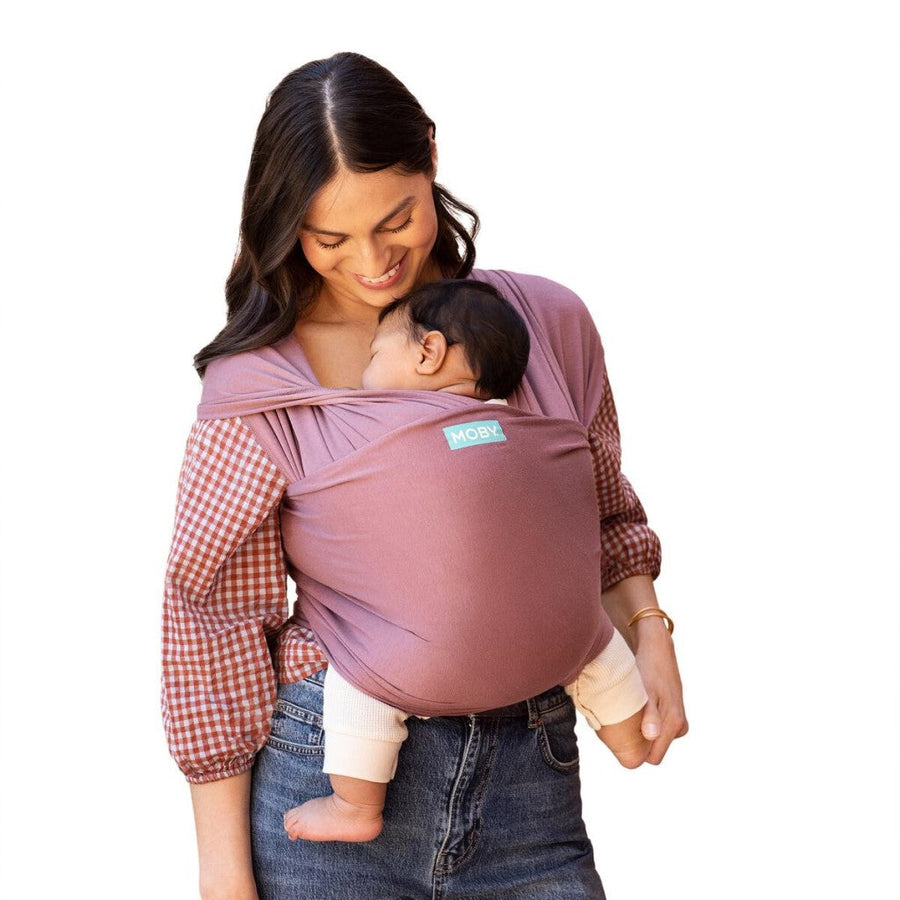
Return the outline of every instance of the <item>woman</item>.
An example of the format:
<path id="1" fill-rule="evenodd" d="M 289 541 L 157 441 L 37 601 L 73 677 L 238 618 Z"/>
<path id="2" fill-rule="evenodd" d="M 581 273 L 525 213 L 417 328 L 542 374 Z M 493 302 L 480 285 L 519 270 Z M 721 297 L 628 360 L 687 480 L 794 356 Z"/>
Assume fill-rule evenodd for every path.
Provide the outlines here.
<path id="1" fill-rule="evenodd" d="M 191 784 L 200 853 L 201 894 L 206 898 L 367 897 L 603 897 L 581 818 L 572 707 L 560 689 L 492 714 L 413 720 L 389 798 L 382 837 L 367 844 L 291 843 L 284 837 L 281 814 L 300 800 L 330 791 L 321 769 L 321 687 L 325 658 L 298 605 L 288 620 L 278 508 L 288 482 L 285 473 L 317 449 L 315 428 L 296 436 L 296 447 L 284 456 L 263 447 L 256 432 L 237 416 L 201 418 L 193 428 L 182 473 L 163 624 L 164 714 L 172 752 Z M 228 323 L 194 361 L 202 375 L 208 365 L 218 396 L 247 393 L 255 348 L 284 347 L 311 385 L 358 388 L 380 309 L 414 287 L 439 278 L 472 276 L 476 216 L 434 182 L 437 158 L 433 124 L 416 100 L 387 70 L 356 54 L 340 54 L 291 72 L 273 92 L 259 127 L 245 189 L 240 248 L 227 284 Z M 548 415 L 560 404 L 588 427 L 595 460 L 604 534 L 603 601 L 615 625 L 632 642 L 650 699 L 644 714 L 641 759 L 658 764 L 673 739 L 686 731 L 677 667 L 666 618 L 657 607 L 651 581 L 658 571 L 658 544 L 628 483 L 619 471 L 616 414 L 602 368 L 602 350 L 584 306 L 566 290 L 540 279 L 479 272 L 529 312 L 533 340 L 540 348 L 517 404 Z M 585 388 L 569 370 L 568 357 L 579 354 L 594 383 Z"/>

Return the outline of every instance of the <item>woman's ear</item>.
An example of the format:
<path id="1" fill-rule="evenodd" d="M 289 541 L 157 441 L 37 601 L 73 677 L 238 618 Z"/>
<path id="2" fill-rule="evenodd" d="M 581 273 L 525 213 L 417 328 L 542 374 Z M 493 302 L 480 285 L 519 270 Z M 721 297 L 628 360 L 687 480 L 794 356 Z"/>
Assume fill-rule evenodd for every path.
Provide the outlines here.
<path id="1" fill-rule="evenodd" d="M 420 359 L 416 366 L 416 372 L 421 375 L 434 375 L 439 371 L 445 362 L 448 346 L 445 336 L 440 331 L 434 330 L 426 333 L 420 342 Z"/>

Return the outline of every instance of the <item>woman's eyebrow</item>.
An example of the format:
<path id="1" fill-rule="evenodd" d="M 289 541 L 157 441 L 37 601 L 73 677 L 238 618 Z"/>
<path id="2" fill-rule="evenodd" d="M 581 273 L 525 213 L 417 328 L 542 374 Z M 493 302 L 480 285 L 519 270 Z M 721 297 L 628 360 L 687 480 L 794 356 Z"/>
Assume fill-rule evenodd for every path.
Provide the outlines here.
<path id="1" fill-rule="evenodd" d="M 415 197 L 413 196 L 408 196 L 402 201 L 386 216 L 376 225 L 376 230 L 383 227 L 388 222 L 407 209 L 413 204 Z"/>
<path id="2" fill-rule="evenodd" d="M 415 196 L 408 196 L 403 200 L 390 212 L 376 224 L 375 230 L 382 228 L 385 224 L 412 205 L 415 199 Z M 308 232 L 335 237 L 346 237 L 345 233 L 338 232 L 319 228 L 303 222 L 301 229 Z"/>

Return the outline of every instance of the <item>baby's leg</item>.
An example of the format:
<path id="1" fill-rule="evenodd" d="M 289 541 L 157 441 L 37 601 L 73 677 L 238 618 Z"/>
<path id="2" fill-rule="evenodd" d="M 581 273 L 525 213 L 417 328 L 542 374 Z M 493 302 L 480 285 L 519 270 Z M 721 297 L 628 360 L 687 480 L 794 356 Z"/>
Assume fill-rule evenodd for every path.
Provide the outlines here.
<path id="1" fill-rule="evenodd" d="M 610 641 L 597 657 L 585 665 L 575 682 L 565 686 L 565 690 L 572 698 L 577 708 L 582 712 L 593 729 L 598 730 L 604 725 L 622 722 L 643 707 L 648 699 L 632 652 L 619 632 L 615 630 Z"/>
<path id="2" fill-rule="evenodd" d="M 309 800 L 285 813 L 284 820 L 285 828 L 291 840 L 334 841 L 359 842 L 373 840 L 381 833 L 383 826 L 382 813 L 386 795 L 387 784 L 339 775 L 331 774 L 330 779 L 334 793 Z"/>
<path id="3" fill-rule="evenodd" d="M 619 632 L 614 631 L 613 636 L 606 648 L 582 670 L 575 682 L 564 687 L 602 741 L 609 747 L 622 765 L 628 768 L 639 766 L 646 760 L 650 745 L 641 734 L 642 710 L 647 701 L 647 695 L 636 666 L 634 656 Z"/>
<path id="4" fill-rule="evenodd" d="M 301 839 L 320 841 L 367 841 L 379 836 L 383 826 L 382 814 L 388 782 L 394 776 L 400 747 L 407 734 L 405 723 L 407 714 L 362 693 L 345 681 L 333 667 L 329 667 L 325 680 L 323 725 L 325 730 L 325 758 L 323 768 L 330 776 L 334 794 L 310 800 L 288 811 L 284 818 L 285 829 L 292 840 Z"/>

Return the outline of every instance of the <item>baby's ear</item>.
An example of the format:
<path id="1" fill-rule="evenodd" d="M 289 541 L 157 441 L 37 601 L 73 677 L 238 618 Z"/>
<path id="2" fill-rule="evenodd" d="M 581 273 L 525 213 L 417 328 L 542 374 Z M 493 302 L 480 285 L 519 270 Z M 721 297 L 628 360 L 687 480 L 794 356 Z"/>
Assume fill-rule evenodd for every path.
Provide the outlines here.
<path id="1" fill-rule="evenodd" d="M 423 375 L 432 375 L 438 372 L 445 362 L 448 346 L 445 336 L 440 331 L 435 330 L 427 332 L 420 342 L 420 360 L 416 367 L 416 373 Z"/>

